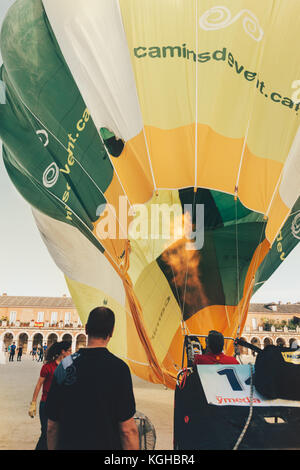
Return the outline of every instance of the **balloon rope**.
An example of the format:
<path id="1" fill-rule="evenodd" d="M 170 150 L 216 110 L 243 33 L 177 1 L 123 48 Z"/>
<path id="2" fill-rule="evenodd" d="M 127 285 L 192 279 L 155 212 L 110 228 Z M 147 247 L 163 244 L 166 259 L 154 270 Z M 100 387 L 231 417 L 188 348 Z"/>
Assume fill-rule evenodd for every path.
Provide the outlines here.
<path id="1" fill-rule="evenodd" d="M 196 59 L 195 70 L 195 175 L 194 188 L 197 188 L 197 184 L 198 162 L 198 60 Z M 197 59 L 198 57 L 198 0 L 195 0 L 195 28 L 196 36 L 195 41 L 196 39 L 196 57 Z"/>
<path id="2" fill-rule="evenodd" d="M 238 189 L 240 176 L 245 154 L 246 144 L 248 136 L 249 129 L 250 125 L 250 121 L 252 116 L 252 112 L 251 111 L 250 116 L 248 122 L 246 131 L 243 144 L 242 150 L 239 167 L 236 181 L 235 188 L 235 196 L 237 196 Z"/>
<path id="3" fill-rule="evenodd" d="M 231 324 L 230 319 L 227 308 L 227 305 L 225 305 L 225 309 L 227 321 L 229 328 Z"/>
<path id="4" fill-rule="evenodd" d="M 300 209 L 294 212 L 292 212 L 289 214 L 289 218 L 290 217 L 300 212 Z"/>
<path id="5" fill-rule="evenodd" d="M 238 450 L 239 446 L 241 443 L 250 424 L 252 418 L 253 412 L 253 402 L 254 384 L 254 380 L 253 375 L 254 377 L 254 373 L 253 369 L 254 367 L 251 363 L 250 366 L 250 370 L 251 374 L 250 383 L 250 397 L 249 412 L 247 420 L 241 433 L 238 439 L 233 448 L 233 450 Z"/>
<path id="6" fill-rule="evenodd" d="M 174 282 L 177 295 L 177 298 L 180 310 L 182 315 L 182 318 L 183 320 L 182 307 L 181 303 L 178 289 L 175 275 L 174 270 L 171 262 L 170 265 L 172 270 Z"/>
<path id="7" fill-rule="evenodd" d="M 244 164 L 244 159 L 250 124 L 252 117 L 254 109 L 253 103 L 250 110 L 249 115 L 247 126 L 244 138 L 242 149 L 239 166 L 234 190 L 235 208 L 235 221 L 236 241 L 237 263 L 237 280 L 238 302 L 238 323 L 237 334 L 241 333 L 240 332 L 241 324 L 241 320 L 244 308 L 240 309 L 240 288 L 239 265 L 239 261 L 238 238 L 237 215 L 237 207 L 238 195 L 239 183 L 243 162 Z M 259 60 L 259 64 L 261 63 L 262 53 Z M 255 89 L 253 89 L 253 96 L 255 92 Z"/>
<path id="8" fill-rule="evenodd" d="M 186 255 L 187 267 L 185 277 L 184 292 L 183 301 L 182 316 L 182 320 L 184 320 L 185 299 L 186 295 L 187 286 L 187 282 L 189 266 L 189 261 L 187 256 Z M 197 192 L 194 189 L 193 202 L 191 218 L 191 225 L 193 221 L 193 216 L 195 207 L 196 197 Z"/>
<path id="9" fill-rule="evenodd" d="M 262 244 L 262 239 L 264 231 L 266 224 L 266 219 L 263 224 L 260 236 L 258 246 L 257 244 L 256 254 L 254 258 L 253 259 L 253 264 L 251 272 L 251 276 L 252 280 L 250 283 L 245 296 L 245 300 L 243 304 L 242 308 L 240 312 L 238 327 L 237 332 L 239 335 L 240 331 L 241 323 L 245 308 L 244 308 L 248 299 L 248 297 L 250 302 L 251 292 L 252 288 L 253 290 L 255 279 L 255 274 L 257 269 L 258 261 L 259 263 L 263 242 Z"/>
<path id="10" fill-rule="evenodd" d="M 240 283 L 239 262 L 239 256 L 238 235 L 238 222 L 237 199 L 237 195 L 234 196 L 235 204 L 235 229 L 236 249 L 236 272 L 237 292 L 237 297 L 238 315 L 238 325 L 237 334 L 239 334 L 240 330 L 241 317 L 240 302 Z"/>
<path id="11" fill-rule="evenodd" d="M 195 69 L 195 144 L 194 142 L 195 148 L 195 164 L 194 193 L 194 198 L 192 212 L 191 216 L 193 217 L 194 208 L 197 189 L 197 184 L 198 162 L 198 60 L 196 60 Z M 195 0 L 195 31 L 196 53 L 196 57 L 198 57 L 198 0 Z M 188 257 L 187 260 L 187 266 L 185 278 L 184 289 L 183 303 L 182 314 L 182 318 L 184 321 L 184 316 L 185 302 L 187 283 L 189 264 Z"/>
<path id="12" fill-rule="evenodd" d="M 251 102 L 251 106 L 250 106 L 248 122 L 245 134 L 242 150 L 240 162 L 236 182 L 235 190 L 235 194 L 237 197 L 240 176 L 243 163 L 244 163 L 244 158 L 246 146 L 246 142 L 247 142 L 250 125 L 255 107 L 255 100 L 254 98 L 257 91 L 256 87 L 253 87 L 252 92 L 252 99 L 248 101 Z M 262 44 L 258 50 L 258 56 L 256 69 L 260 71 L 261 66 L 263 59 L 264 52 L 265 48 L 266 40 L 263 40 Z M 273 1 L 271 15 L 272 18 L 274 11 L 274 0 Z M 270 29 L 271 20 L 269 23 L 270 24 L 264 25 Z M 264 36 L 266 37 L 266 32 L 264 32 Z M 257 76 L 258 78 L 258 73 Z"/>
<path id="13" fill-rule="evenodd" d="M 152 164 L 150 154 L 148 143 L 145 131 L 145 127 L 143 127 L 143 132 L 146 149 L 149 162 L 151 174 L 153 182 L 154 190 L 157 191 L 157 187 L 155 178 Z"/>
<path id="14" fill-rule="evenodd" d="M 267 218 L 272 207 L 273 202 L 280 183 L 281 182 L 284 169 L 284 166 L 283 166 L 280 173 L 278 180 L 271 199 L 267 210 L 265 216 Z M 272 241 L 270 239 L 269 241 L 271 245 L 272 245 L 274 241 L 277 237 L 282 227 L 291 214 L 292 208 L 290 208 L 290 209 L 286 216 L 280 225 Z"/>
<path id="15" fill-rule="evenodd" d="M 284 168 L 284 165 L 282 168 L 278 179 L 269 204 L 266 213 L 265 211 L 265 216 L 268 217 L 270 211 L 275 197 L 277 191 L 279 186 L 280 182 L 281 181 Z"/>
<path id="16" fill-rule="evenodd" d="M 124 185 L 123 185 L 120 177 L 114 165 L 111 157 L 107 149 L 103 139 L 100 133 L 98 131 L 98 136 L 99 136 L 105 149 L 107 155 L 109 159 L 113 169 L 116 175 L 121 187 L 126 198 L 130 207 L 134 213 L 134 209 L 125 190 Z"/>

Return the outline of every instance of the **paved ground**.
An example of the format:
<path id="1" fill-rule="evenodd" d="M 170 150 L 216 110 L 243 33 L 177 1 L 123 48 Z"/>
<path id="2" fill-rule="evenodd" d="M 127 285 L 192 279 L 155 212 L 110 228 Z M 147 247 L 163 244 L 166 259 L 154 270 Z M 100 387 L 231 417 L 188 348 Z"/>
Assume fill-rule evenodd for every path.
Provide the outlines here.
<path id="1" fill-rule="evenodd" d="M 41 364 L 31 359 L 23 358 L 22 362 L 7 363 L 4 365 L 0 364 L 0 450 L 29 450 L 34 449 L 40 434 L 40 425 L 38 416 L 32 420 L 28 415 L 28 407 L 31 400 L 34 388 L 39 376 Z M 173 419 L 173 400 L 174 392 L 166 389 L 161 385 L 150 384 L 134 376 L 133 377 L 134 389 L 137 407 L 137 410 L 145 414 L 152 422 L 156 430 L 157 437 L 156 450 L 167 450 L 172 449 Z"/>

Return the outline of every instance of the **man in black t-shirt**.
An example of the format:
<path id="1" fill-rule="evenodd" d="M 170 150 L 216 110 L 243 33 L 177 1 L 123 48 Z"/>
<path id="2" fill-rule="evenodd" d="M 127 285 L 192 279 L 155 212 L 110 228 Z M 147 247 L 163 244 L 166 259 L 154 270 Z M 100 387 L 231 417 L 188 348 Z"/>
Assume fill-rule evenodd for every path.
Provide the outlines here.
<path id="1" fill-rule="evenodd" d="M 18 350 L 17 361 L 18 361 L 20 362 L 22 357 L 23 351 L 23 346 L 19 346 Z"/>
<path id="2" fill-rule="evenodd" d="M 137 427 L 134 420 L 135 408 L 135 403 L 130 372 L 126 363 L 109 352 L 106 347 L 113 333 L 115 319 L 114 314 L 108 307 L 97 307 L 90 313 L 86 327 L 86 332 L 88 336 L 88 346 L 65 358 L 56 369 L 46 403 L 46 413 L 48 417 L 48 450 L 116 450 L 120 449 L 139 450 L 139 440 Z"/>

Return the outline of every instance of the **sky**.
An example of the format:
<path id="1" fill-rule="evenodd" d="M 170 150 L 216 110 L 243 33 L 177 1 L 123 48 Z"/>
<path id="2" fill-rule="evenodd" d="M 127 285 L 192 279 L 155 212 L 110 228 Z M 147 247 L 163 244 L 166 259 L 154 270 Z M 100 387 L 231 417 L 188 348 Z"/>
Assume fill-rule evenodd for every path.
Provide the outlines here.
<path id="1" fill-rule="evenodd" d="M 63 275 L 50 256 L 39 234 L 34 222 L 30 207 L 19 194 L 10 181 L 3 164 L 2 155 L 0 150 L 0 295 L 5 292 L 9 295 L 48 296 L 61 296 L 68 291 Z M 270 302 L 274 301 L 291 302 L 300 301 L 300 242 L 286 260 L 252 298 L 251 302 Z M 7 10 L 15 0 L 0 0 L 0 26 Z"/>
<path id="2" fill-rule="evenodd" d="M 0 295 L 5 292 L 9 295 L 48 296 L 61 296 L 69 292 L 62 272 L 57 268 L 41 238 L 33 218 L 29 204 L 22 198 L 10 181 L 3 163 L 1 149 L 0 152 Z M 13 4 L 15 0 L 0 0 L 0 26 L 9 7 Z M 0 63 L 2 63 L 1 54 Z"/>

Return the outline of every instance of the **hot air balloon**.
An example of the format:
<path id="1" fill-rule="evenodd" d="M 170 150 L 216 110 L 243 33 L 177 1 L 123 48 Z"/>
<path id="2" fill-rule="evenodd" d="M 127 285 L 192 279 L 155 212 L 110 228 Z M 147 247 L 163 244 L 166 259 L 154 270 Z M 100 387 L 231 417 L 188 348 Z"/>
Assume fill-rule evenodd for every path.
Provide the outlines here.
<path id="1" fill-rule="evenodd" d="M 300 100 L 298 31 L 299 1 L 226 0 L 224 7 L 207 0 L 63 0 L 17 0 L 8 13 L 1 31 L 1 50 L 3 61 L 0 78 L 6 89 L 6 104 L 0 106 L 0 131 L 5 165 L 12 182 L 32 207 L 35 220 L 48 249 L 59 268 L 64 272 L 70 292 L 83 322 L 93 307 L 106 303 L 116 312 L 116 329 L 111 348 L 127 361 L 133 373 L 146 380 L 175 388 L 177 374 L 182 368 L 182 349 L 187 335 L 205 336 L 213 328 L 231 339 L 241 335 L 252 295 L 285 259 L 299 241 L 300 134 L 298 130 Z M 181 237 L 175 237 L 175 218 L 189 227 Z M 163 222 L 170 216 L 170 238 L 163 236 Z M 194 240 L 198 221 L 203 243 Z M 226 351 L 233 354 L 233 342 L 228 340 Z M 153 212 L 161 217 L 153 228 Z"/>

